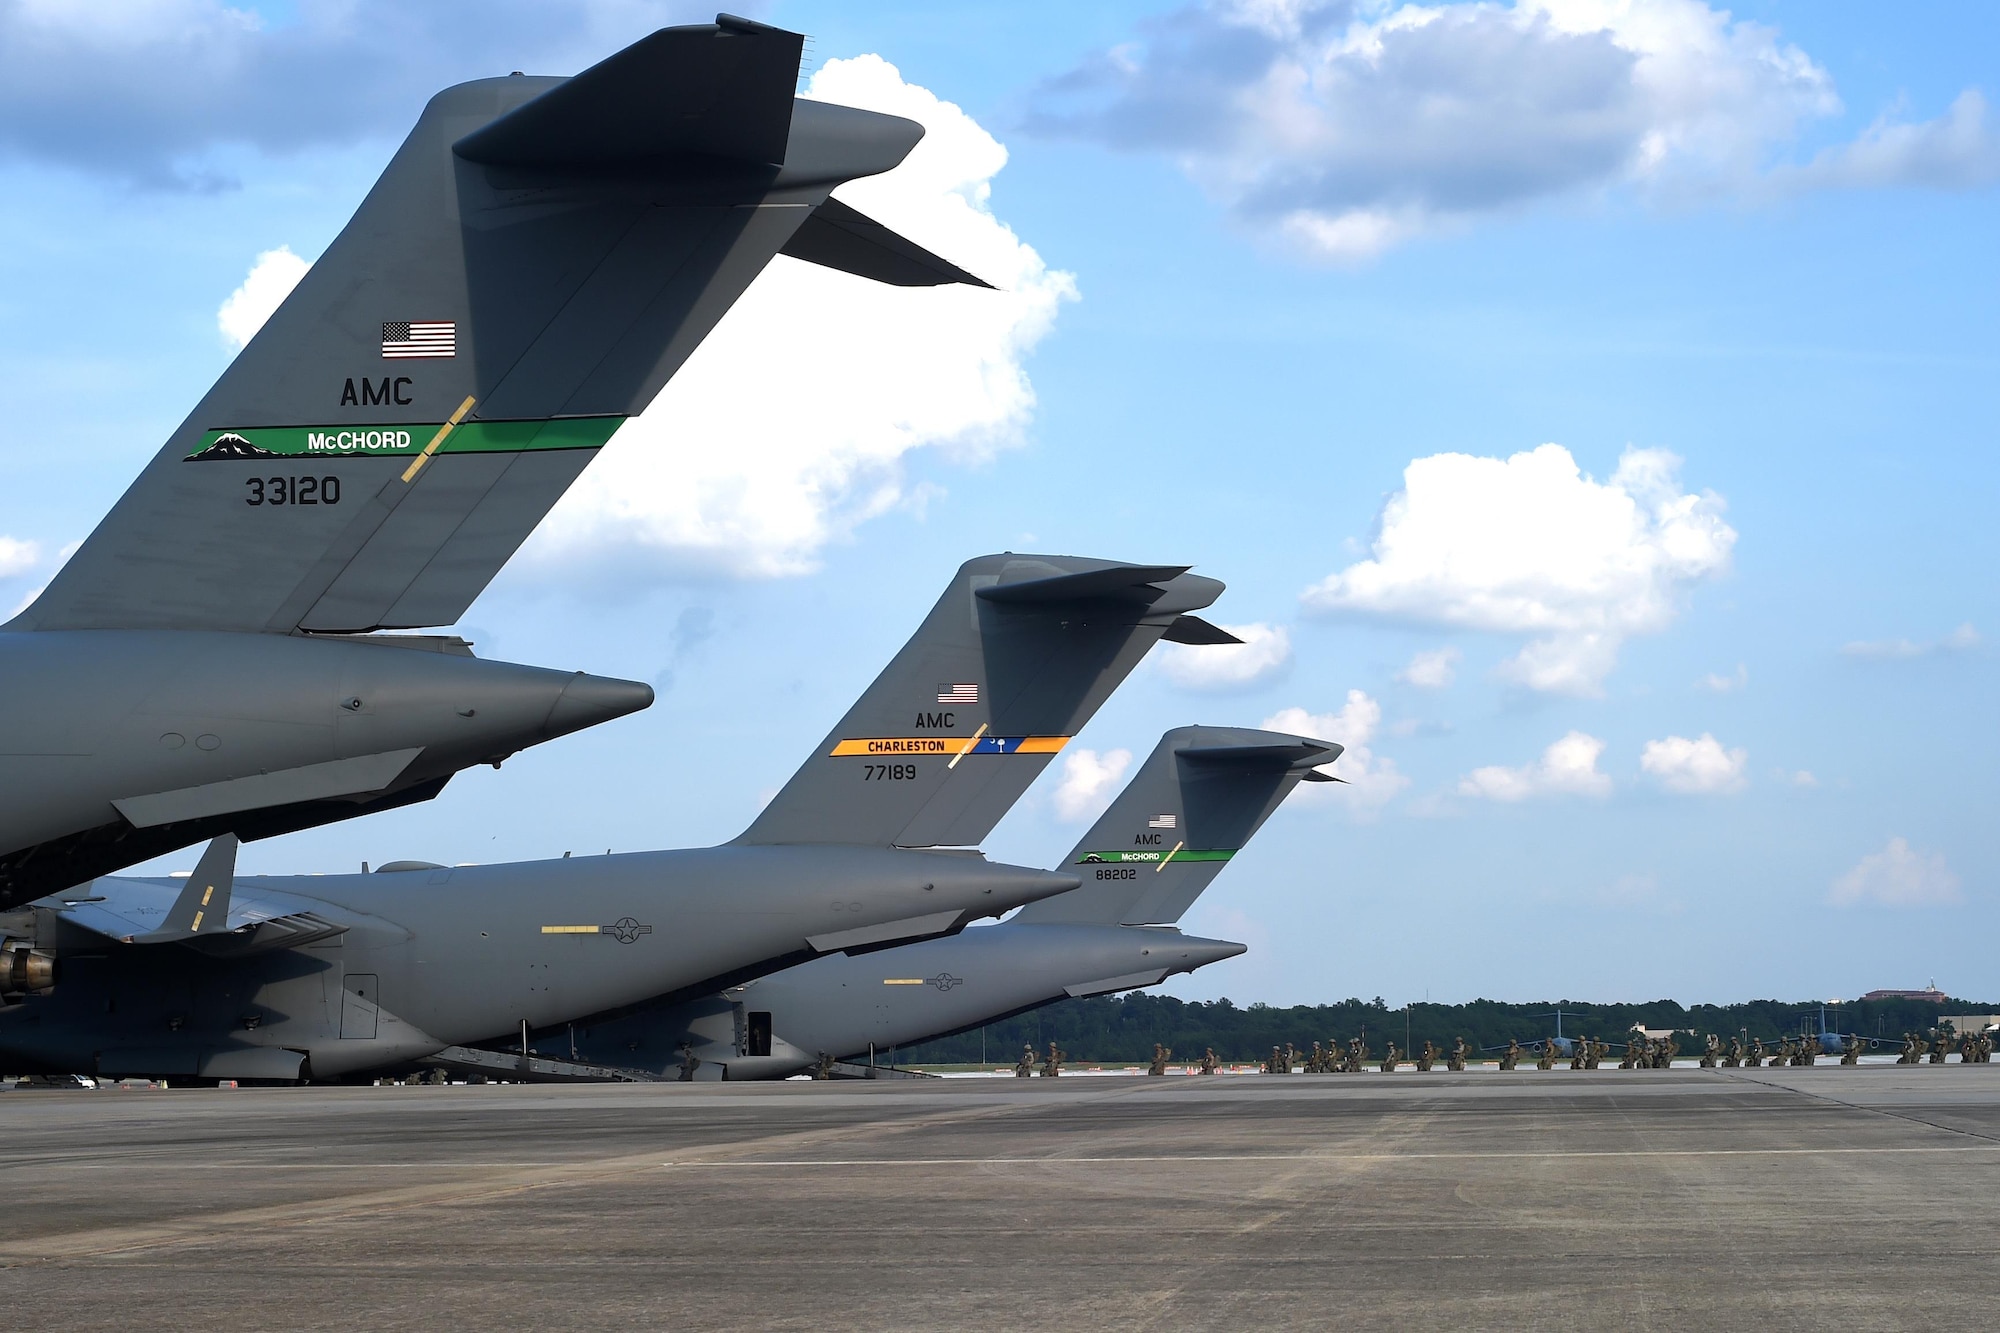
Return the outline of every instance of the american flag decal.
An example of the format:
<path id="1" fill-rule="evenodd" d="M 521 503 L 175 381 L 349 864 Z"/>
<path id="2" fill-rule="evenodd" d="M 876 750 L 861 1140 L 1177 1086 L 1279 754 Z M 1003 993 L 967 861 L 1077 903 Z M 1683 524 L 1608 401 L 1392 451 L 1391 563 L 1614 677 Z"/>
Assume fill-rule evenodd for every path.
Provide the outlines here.
<path id="1" fill-rule="evenodd" d="M 456 321 L 395 321 L 382 324 L 381 356 L 386 359 L 453 358 L 456 350 Z"/>
<path id="2" fill-rule="evenodd" d="M 961 705 L 977 704 L 979 698 L 979 686 L 975 683 L 958 683 L 954 684 L 942 684 L 938 687 L 937 700 L 938 704 Z"/>
<path id="3" fill-rule="evenodd" d="M 1149 828 L 1170 830 L 1177 828 L 1177 816 L 1171 813 L 1157 814 L 1147 822 Z"/>

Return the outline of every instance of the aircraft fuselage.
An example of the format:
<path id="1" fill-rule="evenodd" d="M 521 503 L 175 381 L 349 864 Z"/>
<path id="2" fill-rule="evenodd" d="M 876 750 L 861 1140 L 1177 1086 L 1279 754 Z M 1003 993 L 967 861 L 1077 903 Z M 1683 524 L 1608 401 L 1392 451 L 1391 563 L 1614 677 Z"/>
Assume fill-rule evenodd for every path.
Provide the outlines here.
<path id="1" fill-rule="evenodd" d="M 459 640 L 387 636 L 331 638 L 189 630 L 0 631 L 0 908 L 6 908 L 225 831 L 260 837 L 427 797 L 459 770 L 648 706 L 653 692 L 646 684 L 476 659 Z"/>
<path id="2" fill-rule="evenodd" d="M 704 993 L 819 952 L 924 938 L 1075 886 L 1076 878 L 945 853 L 826 846 L 728 847 L 485 866 L 433 867 L 368 875 L 236 878 L 228 934 L 193 944 L 118 943 L 159 923 L 179 893 L 179 881 L 107 879 L 36 904 L 31 943 L 57 963 L 55 985 L 0 1011 L 0 1050 L 10 1066 L 122 1075 L 325 1079 L 407 1062 L 444 1048 L 562 1024 L 663 994 Z"/>

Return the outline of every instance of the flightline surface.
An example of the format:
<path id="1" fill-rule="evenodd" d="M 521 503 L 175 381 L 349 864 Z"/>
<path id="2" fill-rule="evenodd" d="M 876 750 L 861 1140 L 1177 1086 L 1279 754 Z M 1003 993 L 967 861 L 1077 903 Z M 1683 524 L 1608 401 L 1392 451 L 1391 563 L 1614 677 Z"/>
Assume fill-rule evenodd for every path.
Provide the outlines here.
<path id="1" fill-rule="evenodd" d="M 1992 1327 L 2000 1284 L 1989 1256 L 2000 1219 L 2000 1070 L 1993 1065 L 1784 1069 L 708 1084 L 17 1091 L 0 1096 L 0 1179 L 13 1206 L 0 1246 L 0 1291 L 19 1309 L 61 1310 L 65 1327 L 435 1327 L 437 1322 L 547 1328 L 1174 1327 L 1826 1329 Z"/>

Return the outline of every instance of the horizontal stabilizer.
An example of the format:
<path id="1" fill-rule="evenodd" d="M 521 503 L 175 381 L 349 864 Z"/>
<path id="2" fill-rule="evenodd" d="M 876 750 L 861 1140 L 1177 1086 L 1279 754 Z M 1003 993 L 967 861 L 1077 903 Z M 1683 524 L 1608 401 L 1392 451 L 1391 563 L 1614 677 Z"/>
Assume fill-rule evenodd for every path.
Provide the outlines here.
<path id="1" fill-rule="evenodd" d="M 1166 641 L 1191 646 L 1209 646 L 1236 645 L 1244 642 L 1239 637 L 1199 617 L 1188 615 L 1178 617 L 1163 636 Z"/>
<path id="2" fill-rule="evenodd" d="M 1005 604 L 1049 603 L 1103 599 L 1138 602 L 1149 606 L 1160 599 L 1161 585 L 1186 573 L 1191 566 L 1116 565 L 989 584 L 977 588 L 977 596 L 988 601 Z"/>
<path id="3" fill-rule="evenodd" d="M 980 842 L 1181 613 L 1214 602 L 1223 586 L 1180 565 L 1138 565 L 1075 557 L 1002 554 L 967 561 L 915 634 L 738 841 L 745 843 L 824 843 L 926 847 L 972 846 Z"/>
<path id="4" fill-rule="evenodd" d="M 781 249 L 780 254 L 887 284 L 908 287 L 965 284 L 992 290 L 992 285 L 943 259 L 838 200 L 830 198 L 814 211 Z"/>
<path id="5" fill-rule="evenodd" d="M 1342 746 L 1329 742 L 1300 739 L 1290 743 L 1200 746 L 1189 746 L 1178 751 L 1183 760 L 1222 764 L 1232 763 L 1261 766 L 1314 766 L 1334 761 L 1342 751 Z"/>
<path id="6" fill-rule="evenodd" d="M 785 160 L 803 39 L 802 35 L 719 14 L 716 24 L 662 28 L 459 140 L 454 150 L 465 159 L 487 165 L 536 168 L 597 167 L 643 159 L 697 154 L 775 165 Z"/>
<path id="7" fill-rule="evenodd" d="M 1014 919 L 1021 924 L 1163 925 L 1177 921 L 1305 776 L 1341 755 L 1341 745 L 1289 734 L 1247 729 L 1193 726 L 1170 730 L 1111 806 L 1071 853 L 1067 865 L 1085 877 L 1082 889 L 1028 906 Z"/>

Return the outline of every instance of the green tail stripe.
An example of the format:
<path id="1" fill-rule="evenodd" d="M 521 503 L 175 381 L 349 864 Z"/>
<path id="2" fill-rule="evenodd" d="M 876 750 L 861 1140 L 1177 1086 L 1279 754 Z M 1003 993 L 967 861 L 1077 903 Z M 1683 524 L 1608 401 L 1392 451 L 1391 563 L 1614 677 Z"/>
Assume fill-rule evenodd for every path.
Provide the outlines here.
<path id="1" fill-rule="evenodd" d="M 273 457 L 413 457 L 423 452 L 443 427 L 443 422 L 407 425 L 252 427 L 207 431 L 188 460 L 250 460 Z M 497 453 L 600 448 L 626 420 L 622 415 L 521 421 L 466 421 L 451 430 L 435 453 Z"/>
<path id="2" fill-rule="evenodd" d="M 1078 858 L 1077 864 L 1104 863 L 1141 863 L 1156 864 L 1167 859 L 1170 853 L 1166 850 L 1147 850 L 1143 851 L 1092 851 Z M 1184 849 L 1170 854 L 1174 862 L 1227 862 L 1235 853 L 1235 849 L 1214 849 L 1196 850 Z"/>

